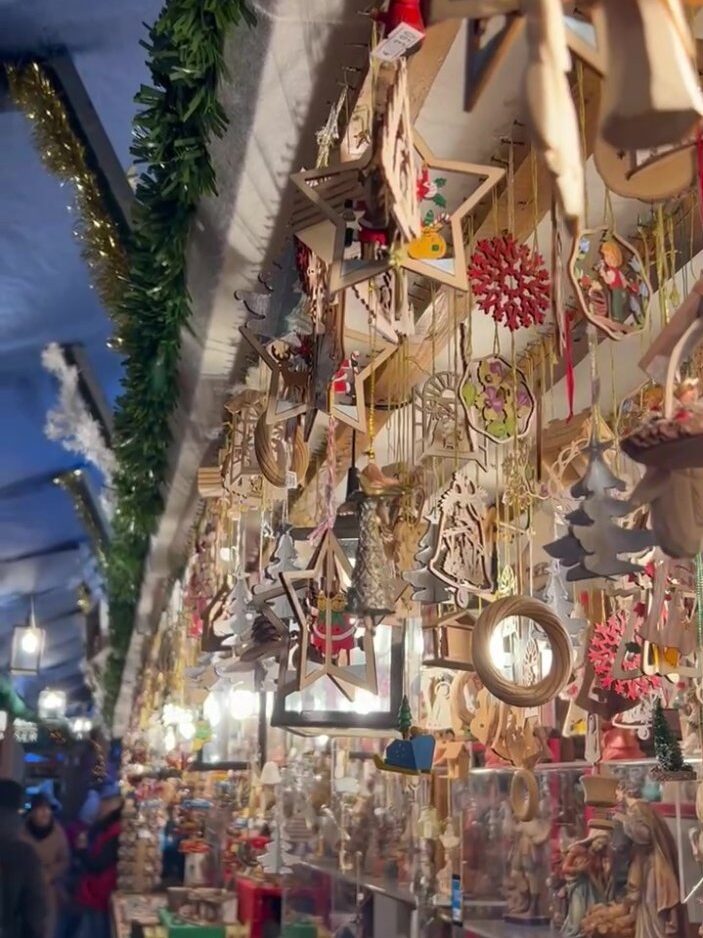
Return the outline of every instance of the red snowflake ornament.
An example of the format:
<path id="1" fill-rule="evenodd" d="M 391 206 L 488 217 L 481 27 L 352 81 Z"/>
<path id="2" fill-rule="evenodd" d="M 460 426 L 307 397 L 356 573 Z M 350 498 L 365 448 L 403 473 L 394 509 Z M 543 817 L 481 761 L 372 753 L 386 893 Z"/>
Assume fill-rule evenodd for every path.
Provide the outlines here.
<path id="1" fill-rule="evenodd" d="M 659 687 L 661 683 L 659 676 L 645 676 L 641 670 L 641 644 L 640 632 L 641 618 L 638 618 L 633 631 L 633 649 L 625 654 L 622 665 L 624 671 L 633 671 L 633 679 L 617 678 L 613 675 L 613 668 L 618 650 L 624 636 L 627 623 L 627 612 L 619 611 L 610 616 L 605 622 L 596 624 L 588 649 L 588 657 L 599 683 L 604 689 L 613 691 L 623 697 L 635 700 L 645 696 L 651 691 Z M 636 645 L 640 650 L 634 650 Z"/>
<path id="2" fill-rule="evenodd" d="M 468 271 L 474 298 L 485 312 L 493 317 L 496 322 L 505 324 L 511 331 L 534 324 L 542 324 L 550 304 L 550 279 L 541 254 L 532 251 L 524 244 L 517 241 L 511 233 L 479 241 L 471 258 Z"/>

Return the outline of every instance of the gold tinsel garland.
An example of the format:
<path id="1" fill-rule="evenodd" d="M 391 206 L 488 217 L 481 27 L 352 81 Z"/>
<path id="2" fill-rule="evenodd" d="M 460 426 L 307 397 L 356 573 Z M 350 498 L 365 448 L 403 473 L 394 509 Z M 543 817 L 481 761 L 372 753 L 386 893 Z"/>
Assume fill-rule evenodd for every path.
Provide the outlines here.
<path id="1" fill-rule="evenodd" d="M 65 490 L 72 500 L 76 511 L 88 534 L 99 561 L 103 564 L 105 557 L 106 544 L 103 534 L 93 516 L 88 502 L 89 496 L 82 470 L 68 470 L 57 475 L 53 480 L 54 484 Z"/>
<path id="2" fill-rule="evenodd" d="M 6 65 L 10 92 L 14 101 L 32 124 L 35 145 L 45 167 L 63 183 L 70 183 L 74 190 L 76 213 L 74 235 L 80 243 L 82 256 L 91 270 L 93 284 L 110 315 L 116 316 L 126 282 L 128 267 L 127 254 L 115 222 L 107 208 L 98 177 L 89 164 L 86 148 L 73 130 L 69 114 L 48 72 L 35 62 L 21 67 Z"/>

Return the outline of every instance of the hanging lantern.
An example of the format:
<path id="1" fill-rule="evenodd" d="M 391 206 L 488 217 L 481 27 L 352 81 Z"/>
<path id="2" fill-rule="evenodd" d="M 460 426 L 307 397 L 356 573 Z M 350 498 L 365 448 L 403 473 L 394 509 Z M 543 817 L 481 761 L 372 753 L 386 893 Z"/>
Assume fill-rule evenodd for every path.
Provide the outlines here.
<path id="1" fill-rule="evenodd" d="M 41 661 L 45 639 L 45 631 L 37 627 L 33 599 L 31 599 L 29 619 L 26 626 L 19 626 L 14 628 L 13 632 L 10 669 L 14 675 L 34 675 L 40 673 Z"/>
<path id="2" fill-rule="evenodd" d="M 301 689 L 298 678 L 300 661 L 296 662 L 297 649 L 294 636 L 286 636 L 286 648 L 281 657 L 279 674 L 271 718 L 271 725 L 302 736 L 339 735 L 387 736 L 397 728 L 397 716 L 403 693 L 404 655 L 404 628 L 379 622 L 372 637 L 368 635 L 366 640 L 372 642 L 377 693 L 363 687 L 351 685 L 343 680 L 324 679 L 309 684 Z M 349 670 L 363 675 L 365 668 L 360 649 L 351 651 Z"/>
<path id="3" fill-rule="evenodd" d="M 38 708 L 39 716 L 45 720 L 60 720 L 64 718 L 67 704 L 67 697 L 65 692 L 47 687 L 40 692 L 38 699 Z"/>
<path id="4" fill-rule="evenodd" d="M 71 720 L 70 725 L 71 730 L 76 739 L 82 740 L 88 737 L 93 727 L 92 720 L 86 716 L 77 716 Z"/>

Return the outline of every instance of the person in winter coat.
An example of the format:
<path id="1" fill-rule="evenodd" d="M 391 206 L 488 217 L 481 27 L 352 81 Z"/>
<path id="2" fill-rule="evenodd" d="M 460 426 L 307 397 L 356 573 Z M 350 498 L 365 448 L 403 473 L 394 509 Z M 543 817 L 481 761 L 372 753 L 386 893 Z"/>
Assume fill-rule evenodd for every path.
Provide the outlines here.
<path id="1" fill-rule="evenodd" d="M 70 853 L 67 839 L 63 829 L 59 822 L 55 820 L 50 800 L 45 794 L 40 793 L 33 796 L 30 803 L 30 809 L 25 818 L 22 834 L 22 838 L 33 846 L 40 860 L 48 911 L 45 929 L 45 938 L 55 938 L 56 926 L 61 899 L 65 894 L 65 879 L 70 863 Z"/>
<path id="2" fill-rule="evenodd" d="M 118 786 L 110 784 L 102 788 L 98 818 L 87 835 L 82 835 L 77 842 L 77 855 L 82 870 L 77 887 L 76 900 L 82 914 L 78 938 L 110 938 L 110 899 L 117 886 L 117 862 L 123 800 Z"/>
<path id="3" fill-rule="evenodd" d="M 0 783 L 0 935 L 4 938 L 45 938 L 48 912 L 40 860 L 34 848 L 22 838 L 22 819 L 19 813 L 24 799 L 23 789 L 17 782 L 2 779 Z"/>

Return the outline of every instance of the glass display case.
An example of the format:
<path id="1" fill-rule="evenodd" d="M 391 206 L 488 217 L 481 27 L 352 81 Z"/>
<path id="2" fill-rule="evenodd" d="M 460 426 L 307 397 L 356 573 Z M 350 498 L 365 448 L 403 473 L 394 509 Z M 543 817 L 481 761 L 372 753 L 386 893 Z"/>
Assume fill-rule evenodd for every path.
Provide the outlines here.
<path id="1" fill-rule="evenodd" d="M 466 938 L 515 938 L 522 933 L 537 938 L 559 934 L 567 938 L 643 938 L 667 938 L 670 934 L 687 938 L 698 935 L 703 899 L 703 857 L 699 858 L 700 826 L 695 813 L 695 782 L 659 782 L 652 774 L 652 760 L 604 764 L 600 769 L 613 796 L 608 806 L 586 794 L 581 777 L 590 775 L 590 767 L 582 763 L 540 766 L 535 771 L 538 787 L 538 809 L 532 821 L 517 821 L 510 807 L 509 794 L 514 768 L 472 769 L 467 780 L 453 785 L 452 804 L 454 815 L 461 817 L 461 880 Z"/>
<path id="2" fill-rule="evenodd" d="M 314 762 L 308 757 L 284 771 L 281 800 L 283 849 L 289 871 L 283 878 L 283 934 L 292 938 L 323 938 L 327 935 L 411 935 L 411 920 L 416 905 L 413 887 L 415 864 L 414 822 L 417 818 L 418 785 L 410 785 L 400 776 L 378 770 L 373 759 L 384 749 L 382 740 L 332 740 L 325 770 L 323 759 L 318 755 L 316 772 L 306 767 Z"/>

